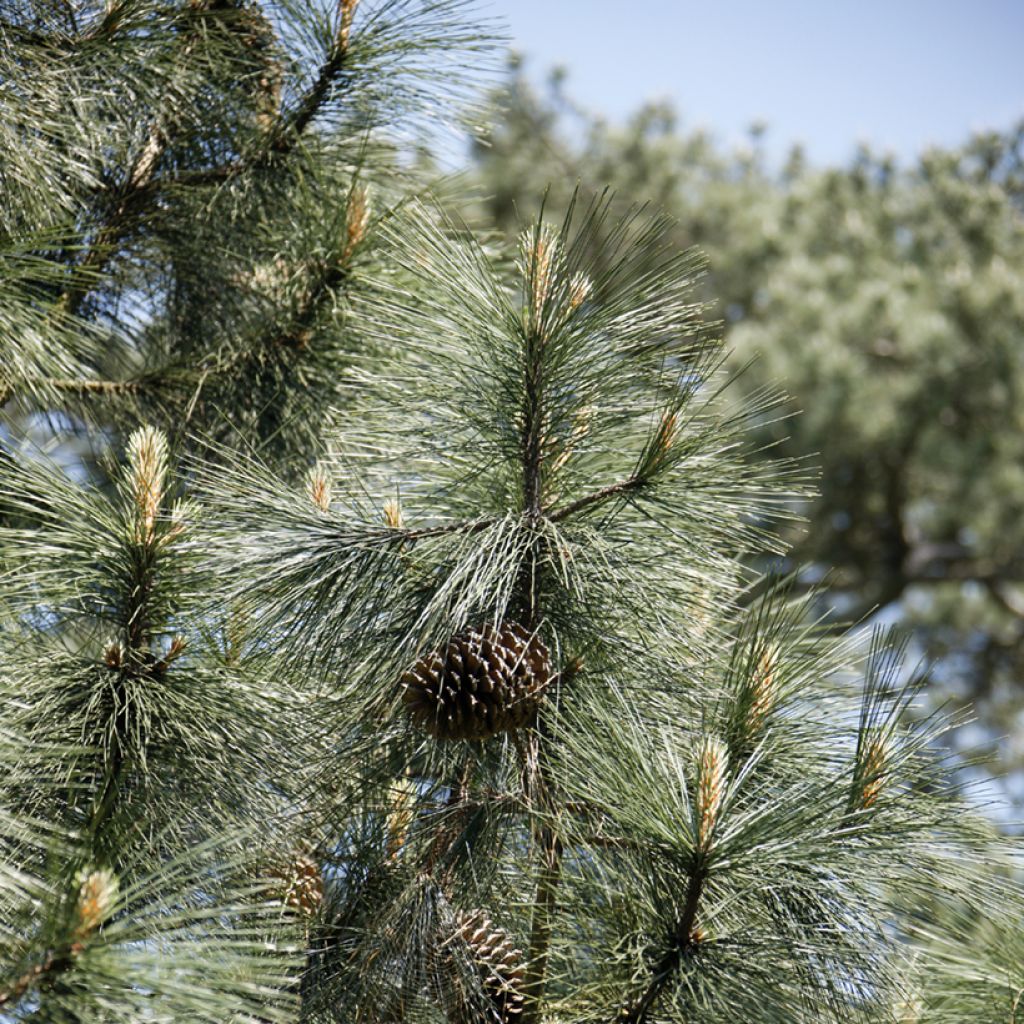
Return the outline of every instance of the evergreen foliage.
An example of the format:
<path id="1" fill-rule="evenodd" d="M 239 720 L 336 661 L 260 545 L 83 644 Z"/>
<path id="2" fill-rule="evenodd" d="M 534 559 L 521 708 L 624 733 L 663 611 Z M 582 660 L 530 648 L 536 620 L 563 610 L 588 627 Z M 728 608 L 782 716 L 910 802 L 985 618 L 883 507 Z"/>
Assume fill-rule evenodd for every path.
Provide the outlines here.
<path id="1" fill-rule="evenodd" d="M 820 469 L 819 495 L 803 509 L 808 525 L 785 530 L 792 548 L 782 571 L 800 571 L 809 587 L 826 577 L 822 605 L 834 608 L 842 626 L 879 610 L 902 619 L 931 663 L 935 706 L 948 698 L 976 706 L 988 731 L 983 744 L 994 772 L 1016 771 L 1009 792 L 1019 798 L 1024 754 L 1018 740 L 1024 627 L 1024 566 L 1021 400 L 1024 376 L 1020 338 L 1024 228 L 1024 129 L 981 133 L 956 150 L 927 151 L 914 166 L 900 167 L 887 156 L 862 150 L 845 167 L 815 168 L 795 148 L 781 165 L 766 158 L 759 128 L 746 145 L 731 150 L 700 129 L 689 128 L 667 103 L 645 107 L 619 126 L 575 106 L 556 77 L 548 94 L 540 94 L 518 66 L 494 96 L 496 126 L 473 152 L 478 200 L 466 205 L 477 222 L 515 237 L 519 217 L 533 215 L 548 184 L 547 209 L 564 210 L 577 180 L 598 191 L 611 184 L 625 203 L 643 197 L 676 218 L 675 242 L 707 251 L 711 268 L 702 290 L 722 320 L 741 391 L 784 380 L 794 418 L 757 427 L 770 456 L 810 457 Z M 962 740 L 973 751 L 979 742 L 976 728 Z"/>
<path id="2" fill-rule="evenodd" d="M 232 0 L 84 2 L 17 6 L 1 23 L 0 178 L 6 194 L 5 229 L 3 392 L 30 409 L 56 407 L 97 426 L 145 420 L 268 446 L 291 456 L 309 451 L 323 404 L 339 399 L 334 385 L 353 342 L 346 324 L 347 297 L 372 266 L 372 226 L 403 189 L 404 172 L 393 151 L 401 129 L 422 131 L 445 104 L 464 95 L 472 62 L 487 46 L 459 0 L 390 0 L 358 8 L 357 0 L 319 4 L 288 2 L 264 6 Z"/>
<path id="3" fill-rule="evenodd" d="M 749 565 L 786 551 L 781 527 L 808 486 L 802 463 L 751 459 L 751 430 L 774 422 L 782 400 L 768 388 L 736 392 L 700 295 L 703 258 L 675 245 L 672 223 L 606 197 L 568 199 L 564 216 L 531 220 L 513 252 L 480 241 L 414 188 L 393 130 L 464 87 L 451 68 L 488 45 L 457 0 L 258 4 L 117 2 L 35 5 L 3 16 L 2 92 L 6 197 L 0 311 L 4 426 L 0 487 L 0 1020 L 59 1024 L 619 1021 L 893 1022 L 1014 1019 L 1021 996 L 1018 865 L 958 794 L 941 746 L 947 718 L 911 719 L 924 682 L 906 671 L 901 643 L 878 633 L 865 652 L 818 621 L 796 582 L 762 579 Z"/>

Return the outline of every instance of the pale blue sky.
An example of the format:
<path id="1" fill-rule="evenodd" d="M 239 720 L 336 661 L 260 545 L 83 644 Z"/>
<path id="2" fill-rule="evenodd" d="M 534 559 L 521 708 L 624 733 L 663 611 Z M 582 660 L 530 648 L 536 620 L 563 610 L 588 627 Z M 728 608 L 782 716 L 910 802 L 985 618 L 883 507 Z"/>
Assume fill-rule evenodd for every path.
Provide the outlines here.
<path id="1" fill-rule="evenodd" d="M 484 0 L 482 10 L 506 21 L 514 47 L 526 56 L 535 79 L 542 79 L 553 64 L 569 69 L 569 94 L 582 105 L 621 119 L 646 99 L 671 97 L 688 125 L 708 125 L 723 141 L 740 141 L 753 120 L 768 122 L 770 152 L 781 152 L 791 141 L 802 140 L 813 161 L 832 162 L 847 159 L 860 139 L 908 158 L 930 143 L 956 145 L 974 128 L 1005 128 L 1024 115 L 1024 0 L 718 0 Z"/>

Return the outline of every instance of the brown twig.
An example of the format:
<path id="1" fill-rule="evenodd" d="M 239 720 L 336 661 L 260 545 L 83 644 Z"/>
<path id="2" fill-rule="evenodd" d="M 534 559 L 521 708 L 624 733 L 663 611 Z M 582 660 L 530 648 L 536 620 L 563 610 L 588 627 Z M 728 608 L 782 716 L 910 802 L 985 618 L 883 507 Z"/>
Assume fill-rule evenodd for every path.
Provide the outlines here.
<path id="1" fill-rule="evenodd" d="M 119 381 L 92 379 L 75 380 L 69 379 L 50 379 L 45 381 L 46 385 L 60 391 L 109 394 L 135 393 L 144 389 L 145 383 L 140 380 L 129 380 Z"/>
<path id="2" fill-rule="evenodd" d="M 71 967 L 82 947 L 77 943 L 71 945 L 62 951 L 51 951 L 41 963 L 36 965 L 16 979 L 8 988 L 0 991 L 0 1009 L 16 1006 L 27 993 Z"/>
<path id="3" fill-rule="evenodd" d="M 699 857 L 690 876 L 683 911 L 671 937 L 669 948 L 655 965 L 647 986 L 637 995 L 627 1001 L 615 1016 L 615 1024 L 644 1024 L 654 1004 L 687 958 L 696 948 L 695 928 L 697 913 L 707 872 Z"/>
<path id="4" fill-rule="evenodd" d="M 558 522 L 584 511 L 611 498 L 639 489 L 645 482 L 643 478 L 635 475 L 625 480 L 610 485 L 559 508 L 552 509 L 547 512 L 547 518 L 553 522 Z"/>
<path id="5" fill-rule="evenodd" d="M 457 533 L 475 534 L 495 525 L 500 521 L 496 518 L 486 518 L 474 520 L 466 520 L 440 526 L 417 529 L 409 529 L 402 531 L 391 531 L 395 536 L 404 541 L 412 541 Z"/>

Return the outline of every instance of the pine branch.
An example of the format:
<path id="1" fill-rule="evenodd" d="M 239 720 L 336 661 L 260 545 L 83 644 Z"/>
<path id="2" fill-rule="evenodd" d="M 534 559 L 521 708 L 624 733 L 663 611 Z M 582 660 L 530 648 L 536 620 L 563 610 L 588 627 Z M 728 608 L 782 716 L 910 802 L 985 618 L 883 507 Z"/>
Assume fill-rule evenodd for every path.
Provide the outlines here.
<path id="1" fill-rule="evenodd" d="M 324 305 L 348 276 L 348 268 L 341 262 L 328 266 L 287 326 L 284 330 L 275 327 L 264 333 L 253 349 L 245 350 L 212 373 L 203 373 L 199 379 L 199 385 L 237 373 L 240 364 L 255 353 L 275 346 L 303 350 L 308 344 L 310 331 Z M 162 383 L 159 376 L 151 374 L 145 378 L 122 380 L 85 379 L 79 380 L 56 378 L 43 379 L 33 382 L 44 388 L 75 394 L 82 398 L 137 394 L 147 391 L 159 390 Z M 0 388 L 0 407 L 14 394 L 14 386 L 6 385 Z"/>
<path id="2" fill-rule="evenodd" d="M 314 83 L 288 118 L 279 118 L 269 134 L 269 143 L 253 158 L 236 160 L 220 167 L 176 175 L 167 182 L 154 178 L 157 166 L 170 141 L 160 119 L 151 126 L 147 144 L 126 175 L 124 184 L 111 196 L 112 209 L 98 229 L 83 258 L 74 266 L 72 281 L 59 298 L 59 308 L 74 314 L 97 285 L 103 272 L 116 253 L 120 243 L 168 185 L 205 185 L 225 182 L 250 170 L 268 166 L 276 156 L 291 152 L 330 94 L 331 85 L 341 73 L 348 55 L 351 25 L 358 0 L 339 0 L 339 25 L 331 50 Z M 330 268 L 318 284 L 287 332 L 267 339 L 272 344 L 301 348 L 320 307 L 345 277 L 344 267 L 336 266 Z M 192 13 L 196 16 L 226 6 L 227 0 L 201 0 Z M 196 45 L 194 35 L 184 47 L 183 60 Z"/>
<path id="3" fill-rule="evenodd" d="M 707 872 L 699 856 L 690 877 L 683 910 L 672 936 L 669 948 L 655 966 L 648 984 L 640 994 L 627 1002 L 615 1017 L 614 1024 L 644 1024 L 655 1002 L 672 980 L 686 959 L 696 947 L 694 933 L 697 913 Z"/>
<path id="4" fill-rule="evenodd" d="M 59 301 L 64 310 L 74 313 L 80 308 L 136 219 L 144 215 L 148 204 L 154 202 L 166 185 L 206 185 L 227 181 L 251 169 L 268 166 L 274 156 L 291 152 L 330 94 L 330 87 L 342 71 L 349 52 L 349 38 L 352 20 L 358 0 L 339 0 L 339 26 L 331 50 L 314 83 L 303 97 L 290 117 L 279 121 L 271 134 L 271 141 L 254 159 L 233 161 L 220 167 L 179 174 L 165 181 L 155 179 L 156 168 L 170 141 L 159 119 L 150 127 L 149 138 L 143 150 L 125 176 L 125 183 L 112 194 L 112 209 L 100 226 L 84 257 L 74 268 L 77 280 L 65 290 Z M 199 0 L 190 14 L 197 16 L 229 6 L 228 0 Z M 182 59 L 187 58 L 199 38 L 192 36 L 184 48 Z M 113 8 L 103 22 L 110 20 L 119 8 Z"/>
<path id="5" fill-rule="evenodd" d="M 338 0 L 338 28 L 331 50 L 314 83 L 304 96 L 287 124 L 288 134 L 279 136 L 275 141 L 274 147 L 277 152 L 287 152 L 294 147 L 299 137 L 319 111 L 329 95 L 332 84 L 342 71 L 349 52 L 349 35 L 358 0 Z"/>
<path id="6" fill-rule="evenodd" d="M 550 510 L 546 514 L 548 519 L 552 522 L 560 522 L 603 502 L 620 495 L 626 494 L 639 489 L 647 482 L 644 478 L 634 475 L 625 480 L 612 484 L 561 507 Z"/>
<path id="7" fill-rule="evenodd" d="M 159 161 L 169 141 L 162 124 L 174 107 L 150 125 L 147 142 L 125 177 L 124 183 L 113 195 L 113 207 L 100 226 L 83 259 L 74 267 L 72 283 L 59 298 L 59 306 L 67 312 L 74 313 L 78 311 L 131 227 L 133 216 L 147 198 L 147 188 L 152 180 Z M 228 6 L 228 0 L 196 0 L 190 10 L 190 17 L 200 17 L 206 13 Z M 185 62 L 201 37 L 193 33 L 185 44 L 180 60 Z M 114 5 L 104 19 L 102 25 L 112 18 L 114 27 L 118 22 L 123 5 Z"/>
<path id="8" fill-rule="evenodd" d="M 78 874 L 78 890 L 72 926 L 69 936 L 55 949 L 47 952 L 43 960 L 17 978 L 9 988 L 0 991 L 0 1008 L 17 1005 L 26 995 L 42 985 L 52 984 L 56 977 L 70 969 L 78 959 L 89 941 L 111 912 L 117 893 L 117 879 L 110 871 L 101 870 Z"/>
<path id="9" fill-rule="evenodd" d="M 130 708 L 128 693 L 131 684 L 145 681 L 160 670 L 150 648 L 153 626 L 152 598 L 160 546 L 163 539 L 157 529 L 157 521 L 163 505 L 167 483 L 166 440 L 162 434 L 150 428 L 142 428 L 129 438 L 130 496 L 134 506 L 127 511 L 134 522 L 129 544 L 130 578 L 123 584 L 125 600 L 121 624 L 125 644 L 108 651 L 107 664 L 118 673 L 112 688 L 113 710 L 113 738 L 101 789 L 95 800 L 90 825 L 93 835 L 98 835 L 113 811 L 119 796 L 129 752 Z"/>
<path id="10" fill-rule="evenodd" d="M 51 982 L 59 975 L 70 969 L 83 947 L 77 942 L 59 951 L 50 951 L 43 961 L 24 973 L 7 988 L 0 991 L 0 1010 L 16 1007 L 23 998 L 40 986 Z"/>
<path id="11" fill-rule="evenodd" d="M 540 870 L 534 901 L 526 972 L 523 988 L 526 999 L 522 1024 L 535 1024 L 541 1019 L 547 976 L 548 959 L 552 938 L 552 919 L 557 908 L 563 861 L 563 845 L 558 834 L 550 824 L 546 823 L 540 827 L 537 841 Z M 551 783 L 539 760 L 541 753 L 539 728 L 532 738 L 536 744 L 537 767 L 535 799 L 550 804 Z"/>
<path id="12" fill-rule="evenodd" d="M 370 209 L 366 189 L 356 183 L 349 195 L 344 236 L 340 250 L 327 263 L 306 295 L 288 327 L 284 332 L 272 331 L 265 337 L 263 344 L 300 349 L 305 348 L 308 343 L 310 333 L 321 310 L 334 294 L 349 278 L 352 258 L 365 240 L 370 221 Z"/>
<path id="13" fill-rule="evenodd" d="M 307 129 L 329 98 L 332 86 L 343 71 L 349 54 L 349 38 L 352 20 L 359 0 L 338 0 L 339 28 L 327 57 L 319 70 L 317 77 L 288 117 L 280 117 L 268 137 L 268 143 L 250 156 L 238 158 L 215 167 L 182 171 L 172 176 L 147 182 L 142 192 L 154 197 L 165 189 L 178 187 L 193 188 L 227 183 L 249 172 L 267 169 L 272 165 L 275 157 L 286 156 L 295 150 Z"/>
<path id="14" fill-rule="evenodd" d="M 596 491 L 547 514 L 551 522 L 558 522 L 612 498 L 638 490 L 652 481 L 656 473 L 668 464 L 671 451 L 679 429 L 679 415 L 677 411 L 669 410 L 664 413 L 646 449 L 641 455 L 637 470 L 627 478 Z"/>
<path id="15" fill-rule="evenodd" d="M 167 139 L 162 129 L 155 124 L 150 128 L 148 141 L 128 174 L 118 202 L 90 245 L 83 260 L 76 265 L 73 272 L 79 281 L 64 291 L 59 300 L 59 308 L 70 313 L 76 313 L 100 276 L 129 228 L 129 218 L 141 192 L 152 178 L 160 158 L 167 144 Z"/>
<path id="16" fill-rule="evenodd" d="M 90 379 L 80 380 L 50 379 L 40 383 L 59 391 L 70 392 L 77 392 L 83 396 L 92 394 L 103 395 L 134 393 L 140 392 L 147 386 L 147 382 L 138 379 L 117 381 L 111 380 Z"/>
<path id="17" fill-rule="evenodd" d="M 653 968 L 650 979 L 643 991 L 625 1003 L 616 1017 L 616 1024 L 644 1024 L 654 1004 L 669 985 L 685 961 L 695 950 L 700 940 L 697 924 L 697 915 L 709 867 L 709 854 L 712 848 L 727 787 L 728 747 L 715 738 L 705 738 L 700 753 L 698 770 L 694 783 L 693 819 L 695 840 L 690 863 L 683 908 L 671 934 L 668 948 Z"/>
<path id="18" fill-rule="evenodd" d="M 51 34 L 30 29 L 15 24 L 5 19 L 0 19 L 0 34 L 12 37 L 17 45 L 25 45 L 66 51 L 81 44 L 93 42 L 111 34 L 118 28 L 129 5 L 129 0 L 122 0 L 108 4 L 104 15 L 89 31 L 82 33 L 78 31 L 78 26 L 74 24 L 74 34 L 61 33 Z"/>
<path id="19" fill-rule="evenodd" d="M 20 46 L 29 45 L 29 46 L 62 48 L 66 45 L 67 37 L 55 37 L 19 26 L 5 20 L 0 20 L 0 36 L 12 39 L 14 44 Z"/>
<path id="20" fill-rule="evenodd" d="M 546 346 L 548 342 L 544 313 L 550 287 L 555 244 L 539 223 L 531 238 L 524 269 L 527 309 L 523 345 L 522 422 L 520 438 L 520 455 L 522 466 L 522 497 L 524 514 L 535 527 L 543 515 L 542 471 L 544 448 Z M 536 857 L 539 862 L 539 874 L 534 900 L 524 991 L 525 998 L 523 1024 L 535 1024 L 541 1019 L 549 953 L 552 937 L 552 918 L 557 905 L 562 865 L 562 844 L 554 828 L 547 821 L 535 831 Z M 544 743 L 546 732 L 542 717 L 539 713 L 527 747 L 523 749 L 527 800 L 535 810 L 545 814 L 553 811 L 552 784 L 545 764 Z M 539 593 L 540 537 L 533 537 L 523 562 L 518 586 L 528 628 L 536 629 L 541 616 Z"/>

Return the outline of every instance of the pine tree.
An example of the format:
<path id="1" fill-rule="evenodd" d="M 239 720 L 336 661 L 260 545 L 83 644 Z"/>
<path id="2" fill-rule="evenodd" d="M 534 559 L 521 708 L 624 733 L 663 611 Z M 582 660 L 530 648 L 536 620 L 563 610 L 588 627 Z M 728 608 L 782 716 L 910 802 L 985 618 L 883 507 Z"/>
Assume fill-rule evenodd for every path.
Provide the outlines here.
<path id="1" fill-rule="evenodd" d="M 932 664 L 928 698 L 934 708 L 949 699 L 974 706 L 994 776 L 1008 776 L 1007 797 L 1020 799 L 1013 777 L 1023 765 L 1018 744 L 999 742 L 1022 710 L 1024 649 L 1023 547 L 1024 491 L 1017 469 L 1024 460 L 1024 439 L 1014 413 L 1024 376 L 1017 326 L 1024 316 L 1024 124 L 978 133 L 952 149 L 930 148 L 910 163 L 861 147 L 845 165 L 811 166 L 796 147 L 781 167 L 767 157 L 758 132 L 734 148 L 687 122 L 686 109 L 665 101 L 644 105 L 620 123 L 581 108 L 558 75 L 544 94 L 518 64 L 494 99 L 495 126 L 474 150 L 473 187 L 458 197 L 474 220 L 515 235 L 520 213 L 534 214 L 543 197 L 550 216 L 563 211 L 577 179 L 598 190 L 611 185 L 625 208 L 631 197 L 649 197 L 675 219 L 676 245 L 698 245 L 709 257 L 709 272 L 699 288 L 720 316 L 741 391 L 784 380 L 793 417 L 757 425 L 757 438 L 768 457 L 812 453 L 820 475 L 815 496 L 804 506 L 807 527 L 782 524 L 792 545 L 785 562 L 811 585 L 828 574 L 820 595 L 821 611 L 834 610 L 837 629 L 873 613 L 902 622 Z"/>
<path id="2" fill-rule="evenodd" d="M 265 5 L 137 2 L 41 4 L 3 19 L 5 262 L 1 282 L 6 436 L 0 460 L 0 755 L 5 816 L 0 823 L 0 1020 L 49 1022 L 644 1021 L 866 1022 L 1013 1019 L 1024 978 L 1004 954 L 1021 900 L 1012 865 L 957 795 L 936 746 L 946 722 L 907 723 L 918 688 L 896 641 L 877 635 L 866 652 L 820 629 L 783 582 L 751 579 L 742 556 L 773 545 L 771 525 L 804 486 L 802 467 L 746 460 L 745 432 L 775 410 L 772 394 L 732 408 L 719 340 L 692 296 L 702 260 L 672 247 L 666 221 L 616 213 L 606 197 L 525 227 L 517 254 L 486 246 L 418 198 L 391 129 L 462 85 L 459 63 L 484 45 L 457 1 Z"/>

